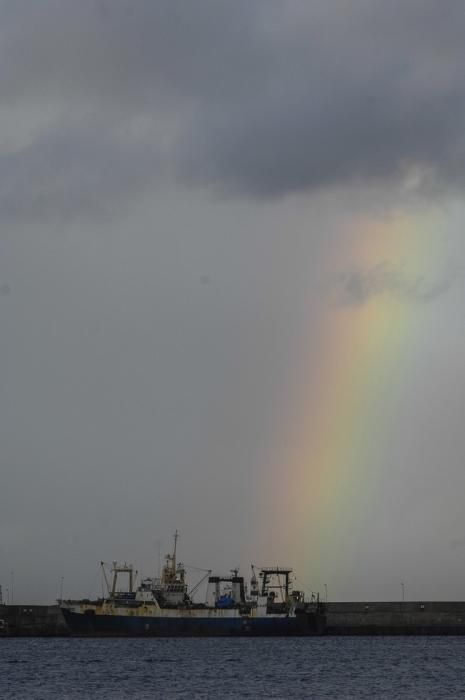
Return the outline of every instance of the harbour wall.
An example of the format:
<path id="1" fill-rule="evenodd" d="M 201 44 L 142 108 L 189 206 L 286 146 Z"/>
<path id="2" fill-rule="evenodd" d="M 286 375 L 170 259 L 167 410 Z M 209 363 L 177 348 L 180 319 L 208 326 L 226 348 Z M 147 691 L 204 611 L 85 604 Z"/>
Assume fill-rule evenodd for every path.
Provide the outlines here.
<path id="1" fill-rule="evenodd" d="M 325 626 L 321 633 L 329 635 L 411 635 L 417 634 L 428 635 L 465 635 L 465 602 L 329 602 L 324 604 Z M 69 631 L 58 605 L 43 606 L 39 605 L 0 605 L 0 636 L 23 636 L 46 637 L 69 636 Z M 1 620 L 5 622 L 2 630 Z"/>
<path id="2" fill-rule="evenodd" d="M 331 602 L 325 604 L 326 624 L 326 634 L 333 635 L 352 635 L 401 634 L 458 634 L 465 635 L 465 602 L 418 602 L 349 602 L 345 603 Z"/>
<path id="3" fill-rule="evenodd" d="M 24 604 L 26 605 L 0 605 L 0 619 L 3 623 L 0 628 L 0 636 L 32 636 L 36 637 L 51 636 L 69 636 L 69 631 L 67 627 L 60 608 L 57 604 L 48 606 Z"/>

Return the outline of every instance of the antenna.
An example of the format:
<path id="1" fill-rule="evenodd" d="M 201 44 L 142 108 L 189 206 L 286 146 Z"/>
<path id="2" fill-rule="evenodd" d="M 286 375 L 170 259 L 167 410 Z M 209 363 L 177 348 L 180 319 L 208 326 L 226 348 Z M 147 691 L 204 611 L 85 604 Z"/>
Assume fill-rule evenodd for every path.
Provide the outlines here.
<path id="1" fill-rule="evenodd" d="M 161 576 L 161 544 L 160 540 L 156 540 L 158 559 L 158 565 L 157 576 L 159 580 Z"/>

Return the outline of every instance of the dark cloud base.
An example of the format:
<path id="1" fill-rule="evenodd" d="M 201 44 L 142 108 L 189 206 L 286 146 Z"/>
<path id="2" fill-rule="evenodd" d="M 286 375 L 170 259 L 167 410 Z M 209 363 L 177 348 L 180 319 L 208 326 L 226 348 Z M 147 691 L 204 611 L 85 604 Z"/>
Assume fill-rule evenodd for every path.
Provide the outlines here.
<path id="1" fill-rule="evenodd" d="M 354 306 L 361 305 L 373 298 L 385 295 L 397 298 L 409 303 L 428 303 L 433 301 L 449 291 L 457 277 L 455 273 L 444 273 L 441 277 L 428 279 L 423 275 L 412 275 L 408 273 L 400 266 L 384 261 L 374 266 L 366 269 L 355 269 L 340 276 L 336 284 L 336 293 L 337 303 L 342 306 Z"/>
<path id="2" fill-rule="evenodd" d="M 465 84 L 463 80 L 465 8 L 462 2 L 449 0 L 446 13 L 441 3 L 423 0 L 376 2 L 364 0 L 283 4 L 270 0 L 228 2 L 165 0 L 157 2 L 44 0 L 38 7 L 22 0 L 4 1 L 0 48 L 1 67 L 0 92 L 3 107 L 29 117 L 31 125 L 44 110 L 51 112 L 47 129 L 39 131 L 12 154 L 0 156 L 0 215 L 7 218 L 55 215 L 74 215 L 101 207 L 114 197 L 120 204 L 144 190 L 156 187 L 159 177 L 170 173 L 185 183 L 211 186 L 223 194 L 267 198 L 349 184 L 412 182 L 412 173 L 416 173 L 415 189 L 439 192 L 463 187 L 465 170 Z"/>

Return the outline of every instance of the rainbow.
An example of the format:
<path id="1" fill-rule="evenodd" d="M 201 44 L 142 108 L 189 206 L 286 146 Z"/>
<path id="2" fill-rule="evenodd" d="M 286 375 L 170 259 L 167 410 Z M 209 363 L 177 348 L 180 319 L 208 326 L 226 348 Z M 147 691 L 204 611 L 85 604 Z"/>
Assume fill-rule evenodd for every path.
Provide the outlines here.
<path id="1" fill-rule="evenodd" d="M 300 395 L 294 396 L 298 419 L 285 436 L 286 448 L 274 470 L 275 475 L 279 474 L 282 512 L 286 513 L 286 532 L 280 542 L 277 534 L 278 550 L 287 551 L 286 560 L 303 562 L 305 583 L 320 591 L 330 575 L 351 575 L 350 567 L 357 567 L 357 533 L 368 527 L 379 502 L 385 462 L 379 457 L 388 453 L 398 411 L 396 399 L 415 356 L 415 326 L 421 313 L 421 301 L 433 279 L 437 279 L 441 240 L 439 216 L 424 217 L 399 215 L 381 220 L 361 220 L 353 222 L 346 232 L 333 262 L 335 284 L 319 301 L 318 329 L 313 328 L 307 342 L 312 351 L 305 356 L 300 371 Z"/>

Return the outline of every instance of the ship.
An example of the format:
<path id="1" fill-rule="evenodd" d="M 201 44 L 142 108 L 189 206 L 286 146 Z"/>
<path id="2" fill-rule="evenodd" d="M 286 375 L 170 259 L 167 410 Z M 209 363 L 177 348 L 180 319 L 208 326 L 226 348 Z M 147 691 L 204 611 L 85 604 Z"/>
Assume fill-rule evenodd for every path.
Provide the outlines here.
<path id="1" fill-rule="evenodd" d="M 71 634 L 75 636 L 106 637 L 182 637 L 259 636 L 308 636 L 324 634 L 325 629 L 324 604 L 320 602 L 319 596 L 312 594 L 311 600 L 307 601 L 303 592 L 293 589 L 293 570 L 285 567 L 265 567 L 257 571 L 253 565 L 249 586 L 236 568 L 226 576 L 213 575 L 210 569 L 189 592 L 185 566 L 177 561 L 178 532 L 175 532 L 173 552 L 166 555 L 160 577 L 143 579 L 136 586 L 136 573 L 132 565 L 113 563 L 111 583 L 106 575 L 107 595 L 97 600 L 69 600 L 61 602 L 62 612 Z M 195 602 L 193 594 L 207 580 L 205 602 Z M 123 575 L 127 586 L 121 590 L 118 583 Z"/>

